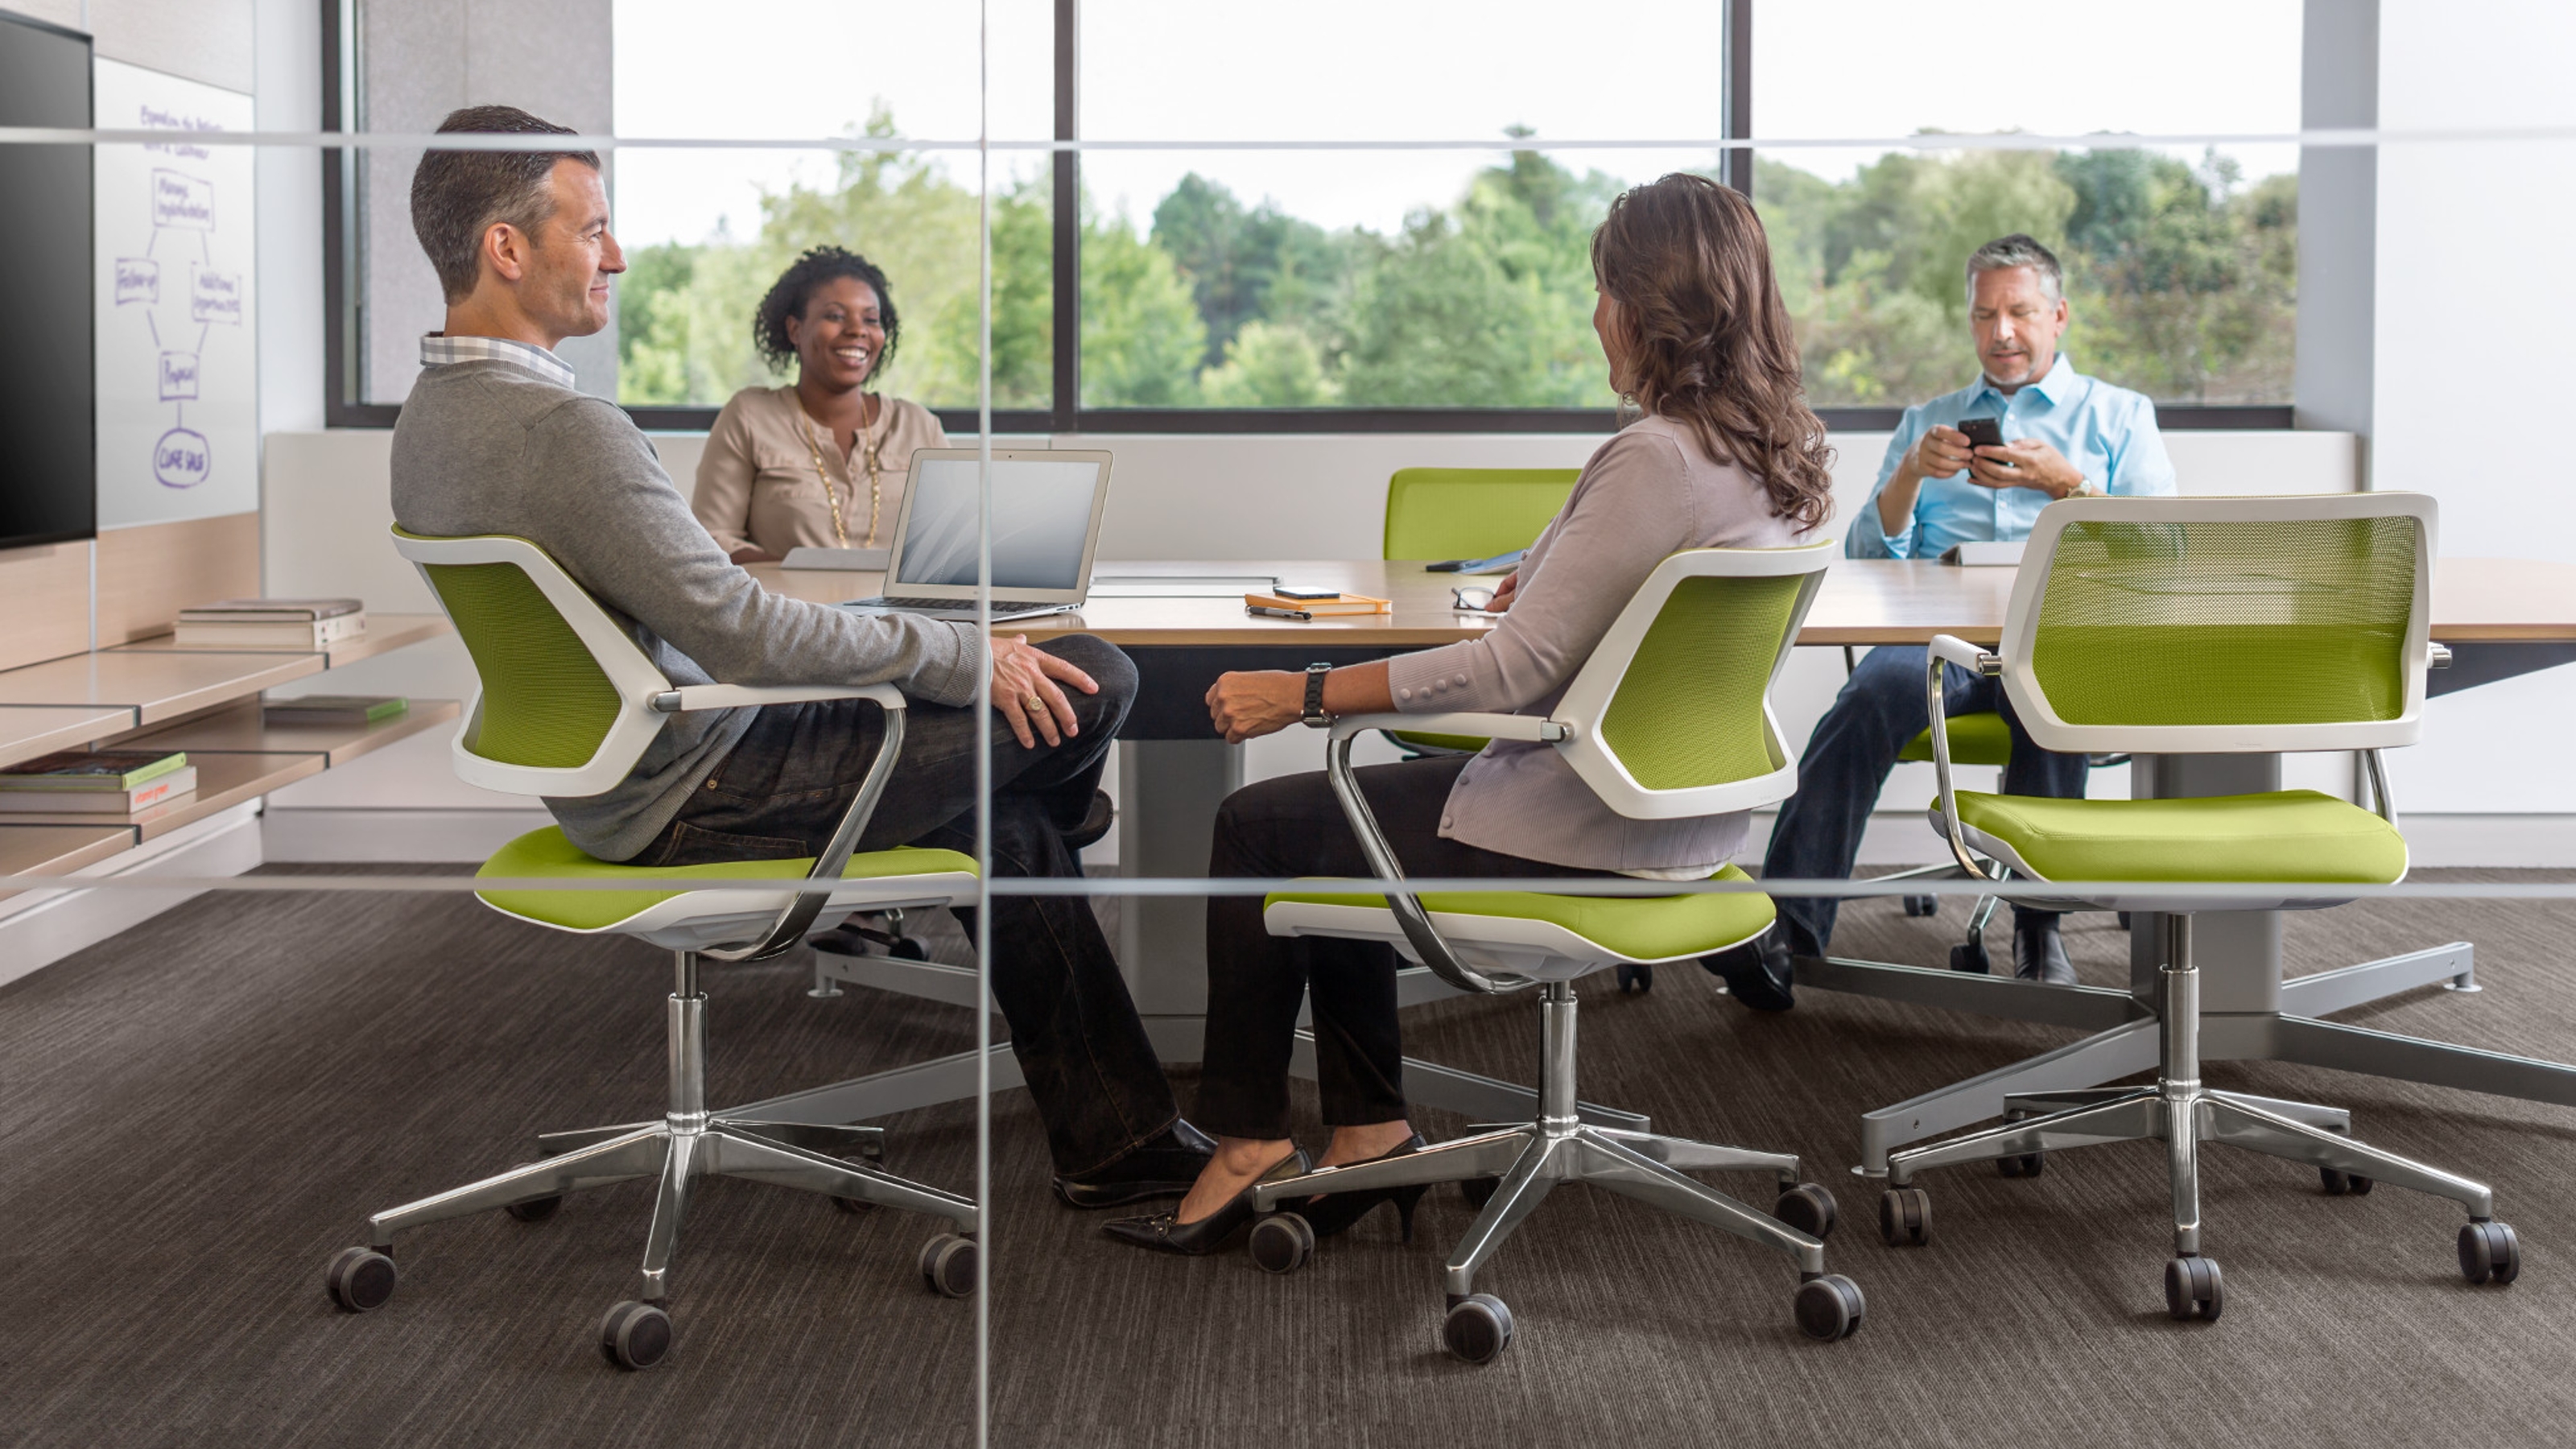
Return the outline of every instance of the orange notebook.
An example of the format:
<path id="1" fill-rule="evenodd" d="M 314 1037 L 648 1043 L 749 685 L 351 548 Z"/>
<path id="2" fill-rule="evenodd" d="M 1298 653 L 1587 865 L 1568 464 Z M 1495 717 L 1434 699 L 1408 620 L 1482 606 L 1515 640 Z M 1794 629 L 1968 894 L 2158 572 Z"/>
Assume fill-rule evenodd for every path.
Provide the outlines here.
<path id="1" fill-rule="evenodd" d="M 1248 593 L 1244 596 L 1246 606 L 1305 612 L 1313 616 L 1383 614 L 1391 612 L 1391 600 L 1347 593 L 1330 598 L 1294 598 L 1264 593 Z"/>

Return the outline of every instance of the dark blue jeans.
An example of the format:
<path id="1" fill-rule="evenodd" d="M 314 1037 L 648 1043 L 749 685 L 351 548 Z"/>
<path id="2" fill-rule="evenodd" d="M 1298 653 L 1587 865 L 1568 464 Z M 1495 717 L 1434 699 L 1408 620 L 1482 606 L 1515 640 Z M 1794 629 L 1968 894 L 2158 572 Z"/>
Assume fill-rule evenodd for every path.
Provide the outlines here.
<path id="1" fill-rule="evenodd" d="M 1902 749 L 1929 725 L 1926 648 L 1915 646 L 1880 646 L 1860 660 L 1799 760 L 1799 790 L 1781 809 L 1764 862 L 1764 876 L 1782 879 L 1850 878 L 1871 812 Z M 2085 793 L 2087 762 L 2083 755 L 2050 753 L 2036 748 L 2012 710 L 1999 681 L 1979 678 L 1954 664 L 1945 666 L 1945 708 L 1951 716 L 1998 710 L 2011 728 L 2011 759 L 2003 773 L 2002 792 L 2013 795 L 2079 798 Z M 1777 903 L 1793 955 L 1822 956 L 1829 944 L 1839 903 L 1833 898 L 1781 898 Z M 2052 914 L 2017 909 L 2017 922 L 2053 920 Z"/>
<path id="2" fill-rule="evenodd" d="M 992 990 L 1043 1123 L 1057 1172 L 1075 1176 L 1098 1170 L 1168 1129 L 1178 1117 L 1177 1104 L 1088 899 L 1004 896 L 992 903 Z M 753 725 L 669 826 L 630 863 L 649 866 L 814 856 L 820 852 L 857 790 L 883 739 L 883 716 L 869 701 L 840 700 L 762 707 Z M 1097 695 L 1066 690 L 1081 730 L 1057 747 L 1022 748 L 998 718 L 992 730 L 992 863 L 996 877 L 1072 877 L 1082 872 L 1061 834 L 1082 824 L 1138 684 L 1132 660 L 1095 636 L 1071 636 L 1039 646 L 1081 667 L 1101 685 Z M 976 711 L 915 702 L 909 708 L 902 755 L 858 848 L 871 851 L 911 845 L 974 853 Z M 970 907 L 954 911 L 971 936 L 981 925 Z"/>

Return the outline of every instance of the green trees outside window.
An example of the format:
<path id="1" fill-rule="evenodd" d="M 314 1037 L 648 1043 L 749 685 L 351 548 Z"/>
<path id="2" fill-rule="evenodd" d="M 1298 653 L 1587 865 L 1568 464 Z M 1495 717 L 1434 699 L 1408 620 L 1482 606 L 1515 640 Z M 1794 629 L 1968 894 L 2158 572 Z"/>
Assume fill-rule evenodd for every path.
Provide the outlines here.
<path id="1" fill-rule="evenodd" d="M 1080 221 L 1083 408 L 1612 407 L 1592 329 L 1588 235 L 1625 181 L 1522 150 L 1474 174 L 1446 205 L 1417 208 L 1394 233 L 1326 230 L 1191 173 L 1143 219 L 1084 206 Z M 2064 344 L 2079 367 L 2168 403 L 2273 405 L 2290 401 L 2296 286 L 2296 177 L 2246 184 L 2224 156 L 2192 164 L 2152 152 L 1889 153 L 1840 183 L 1764 158 L 1754 184 L 1818 406 L 1895 406 L 1969 382 L 1962 263 L 1976 244 L 2015 230 L 2039 236 L 2064 258 L 2076 321 Z M 977 197 L 935 161 L 890 152 L 846 154 L 831 189 L 796 186 L 765 199 L 757 236 L 637 248 L 620 297 L 622 402 L 713 407 L 741 386 L 772 381 L 750 345 L 752 305 L 799 250 L 829 241 L 865 252 L 891 276 L 905 332 L 882 386 L 935 407 L 973 406 L 977 372 Z M 1043 410 L 1051 403 L 1053 327 L 1049 189 L 1042 177 L 1013 182 L 995 194 L 994 404 Z M 881 111 L 865 134 L 894 134 Z"/>

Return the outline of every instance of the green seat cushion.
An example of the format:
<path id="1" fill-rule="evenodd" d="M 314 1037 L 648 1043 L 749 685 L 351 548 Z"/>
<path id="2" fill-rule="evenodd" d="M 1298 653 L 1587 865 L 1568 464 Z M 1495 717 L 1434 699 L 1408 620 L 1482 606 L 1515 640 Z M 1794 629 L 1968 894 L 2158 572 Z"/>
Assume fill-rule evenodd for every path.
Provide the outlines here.
<path id="1" fill-rule="evenodd" d="M 498 890 L 477 892 L 493 908 L 533 921 L 571 930 L 594 930 L 616 925 L 696 885 L 731 880 L 771 880 L 804 876 L 813 868 L 813 858 L 741 861 L 672 867 L 637 867 L 601 861 L 579 850 L 552 826 L 519 837 L 497 851 L 477 872 L 478 879 L 544 878 L 633 881 L 638 890 Z M 872 879 L 898 876 L 976 872 L 973 858 L 953 851 L 907 847 L 852 855 L 843 879 Z"/>
<path id="2" fill-rule="evenodd" d="M 1712 893 L 1657 897 L 1562 896 L 1529 891 L 1481 893 L 1432 893 L 1421 897 L 1426 908 L 1437 915 L 1482 916 L 1551 922 L 1621 957 L 1638 960 L 1660 960 L 1709 952 L 1742 942 L 1770 926 L 1776 914 L 1770 897 L 1757 893 Z M 1385 908 L 1382 895 L 1299 891 L 1269 894 L 1264 906 L 1288 902 Z M 1709 879 L 1746 882 L 1751 878 L 1730 863 Z"/>
<path id="3" fill-rule="evenodd" d="M 1949 717 L 1947 734 L 1953 764 L 2005 767 L 2010 761 L 2011 741 L 2009 728 L 2000 712 L 1986 711 Z M 1929 762 L 1934 760 L 1932 735 L 1928 727 L 1905 746 L 1898 758 L 1906 762 Z"/>
<path id="4" fill-rule="evenodd" d="M 2389 883 L 2402 879 L 2408 864 L 2407 846 L 2398 831 L 2370 811 L 2314 791 L 2296 790 L 2249 795 L 2149 800 L 2076 800 L 1961 792 L 1956 795 L 1961 822 L 2008 846 L 2043 878 L 2067 881 L 2258 882 L 2267 881 Z"/>

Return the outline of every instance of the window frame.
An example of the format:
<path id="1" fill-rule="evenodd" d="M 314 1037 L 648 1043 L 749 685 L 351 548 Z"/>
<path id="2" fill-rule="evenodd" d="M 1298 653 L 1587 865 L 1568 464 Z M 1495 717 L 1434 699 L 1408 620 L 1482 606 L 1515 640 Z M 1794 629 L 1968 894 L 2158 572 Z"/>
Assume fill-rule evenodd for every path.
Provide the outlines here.
<path id="1" fill-rule="evenodd" d="M 1088 408 L 1080 405 L 1080 152 L 1060 149 L 1052 155 L 1052 398 L 1045 409 L 994 409 L 995 433 L 1179 435 L 1461 433 L 1599 434 L 1613 430 L 1613 409 L 1445 407 L 1261 408 Z M 355 149 L 325 147 L 322 162 L 326 324 L 325 421 L 332 428 L 394 426 L 401 405 L 362 401 L 363 313 L 358 254 L 360 189 Z M 356 0 L 318 0 L 322 11 L 322 129 L 328 133 L 350 128 L 363 109 Z M 1722 136 L 1731 140 L 1751 135 L 1752 0 L 1720 0 L 1726 6 L 1726 87 Z M 1054 0 L 1054 138 L 1079 140 L 1080 0 Z M 2295 405 L 2158 406 L 2159 427 L 2171 431 L 2288 430 L 2295 426 Z M 712 427 L 718 408 L 621 405 L 647 431 L 704 431 Z M 1830 431 L 1893 431 L 1904 410 L 1891 407 L 1825 407 L 1816 411 Z M 1750 197 L 1754 155 L 1739 147 L 1723 154 L 1720 173 L 1727 185 Z M 933 408 L 944 429 L 971 433 L 978 424 L 975 408 Z"/>

